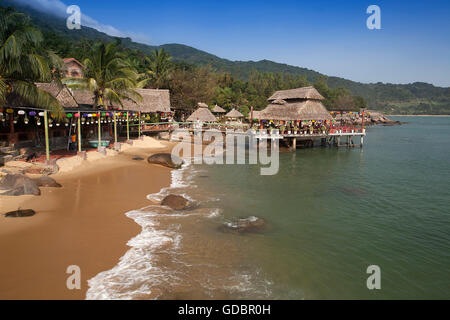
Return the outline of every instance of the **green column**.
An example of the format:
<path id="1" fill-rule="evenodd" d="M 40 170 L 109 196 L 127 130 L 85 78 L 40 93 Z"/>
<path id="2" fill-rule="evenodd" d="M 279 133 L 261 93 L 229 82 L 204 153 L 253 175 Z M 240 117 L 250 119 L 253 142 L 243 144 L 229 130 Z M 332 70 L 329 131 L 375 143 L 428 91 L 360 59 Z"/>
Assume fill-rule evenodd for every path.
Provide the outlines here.
<path id="1" fill-rule="evenodd" d="M 78 124 L 78 151 L 81 152 L 81 114 L 79 111 L 78 116 L 79 114 L 78 118 L 78 122 L 77 120 Z"/>
<path id="2" fill-rule="evenodd" d="M 116 116 L 116 112 L 113 113 L 114 119 L 114 131 L 115 143 L 117 143 L 117 125 Z"/>
<path id="3" fill-rule="evenodd" d="M 129 129 L 129 112 L 127 112 L 127 140 L 130 140 Z"/>
<path id="4" fill-rule="evenodd" d="M 141 114 L 140 111 L 138 115 L 139 123 L 139 127 L 138 125 L 139 130 L 138 132 L 138 136 L 140 139 L 141 131 Z"/>
<path id="5" fill-rule="evenodd" d="M 99 112 L 98 115 L 98 148 L 102 147 L 101 146 L 101 120 L 100 122 L 101 118 L 101 114 Z"/>
<path id="6" fill-rule="evenodd" d="M 46 160 L 49 161 L 50 159 L 49 141 L 48 123 L 48 115 L 47 111 L 44 111 L 44 121 L 45 135 L 46 153 Z"/>

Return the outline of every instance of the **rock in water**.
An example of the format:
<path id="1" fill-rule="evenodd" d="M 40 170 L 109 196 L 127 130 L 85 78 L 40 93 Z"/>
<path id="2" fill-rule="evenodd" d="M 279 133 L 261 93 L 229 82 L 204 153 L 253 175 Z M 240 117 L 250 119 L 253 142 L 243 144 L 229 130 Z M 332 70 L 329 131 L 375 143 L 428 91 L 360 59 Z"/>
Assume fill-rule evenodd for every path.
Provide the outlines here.
<path id="1" fill-rule="evenodd" d="M 5 216 L 6 217 L 27 217 L 35 215 L 36 212 L 35 211 L 30 209 L 24 210 L 19 209 L 19 210 L 6 213 Z"/>
<path id="2" fill-rule="evenodd" d="M 184 162 L 181 158 L 174 156 L 173 156 L 169 153 L 160 153 L 149 156 L 147 161 L 149 162 L 149 163 L 162 165 L 167 167 L 175 169 L 179 169 L 182 165 Z"/>
<path id="3" fill-rule="evenodd" d="M 183 210 L 188 208 L 189 206 L 189 201 L 183 197 L 178 195 L 168 195 L 162 200 L 161 205 L 167 206 L 174 210 Z"/>
<path id="4" fill-rule="evenodd" d="M 40 195 L 40 190 L 36 182 L 29 178 L 21 174 L 8 174 L 0 180 L 0 190 L 8 190 L 5 192 L 1 195 L 11 196 L 30 195 Z"/>
<path id="5" fill-rule="evenodd" d="M 260 218 L 255 216 L 251 216 L 246 218 L 240 218 L 232 222 L 228 222 L 223 225 L 219 227 L 219 230 L 226 232 L 249 233 L 256 233 L 265 231 L 268 227 L 266 221 L 262 218 Z"/>
<path id="6" fill-rule="evenodd" d="M 36 183 L 38 187 L 53 187 L 58 188 L 62 187 L 61 184 L 57 183 L 53 178 L 47 176 L 43 176 L 38 178 L 32 179 Z"/>

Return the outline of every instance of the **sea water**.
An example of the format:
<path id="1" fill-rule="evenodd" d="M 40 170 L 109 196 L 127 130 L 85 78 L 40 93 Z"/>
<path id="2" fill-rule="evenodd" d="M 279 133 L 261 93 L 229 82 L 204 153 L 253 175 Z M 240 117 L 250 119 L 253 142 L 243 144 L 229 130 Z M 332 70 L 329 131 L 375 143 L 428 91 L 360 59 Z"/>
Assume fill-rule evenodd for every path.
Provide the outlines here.
<path id="1" fill-rule="evenodd" d="M 128 243 L 130 249 L 113 269 L 102 272 L 89 281 L 88 299 L 379 299 L 413 299 L 450 298 L 450 117 L 395 117 L 406 124 L 399 126 L 368 128 L 363 148 L 324 148 L 300 149 L 292 153 L 280 153 L 280 171 L 274 176 L 261 176 L 259 165 L 194 165 L 172 172 L 172 185 L 157 194 L 149 195 L 149 199 L 158 200 L 170 193 L 183 195 L 196 204 L 195 208 L 181 213 L 154 204 L 126 214 L 142 227 L 142 232 Z M 253 216 L 263 218 L 268 226 L 263 232 L 253 233 L 224 232 L 223 226 L 237 219 Z M 381 289 L 369 290 L 367 286 L 367 268 L 372 265 L 379 266 Z"/>

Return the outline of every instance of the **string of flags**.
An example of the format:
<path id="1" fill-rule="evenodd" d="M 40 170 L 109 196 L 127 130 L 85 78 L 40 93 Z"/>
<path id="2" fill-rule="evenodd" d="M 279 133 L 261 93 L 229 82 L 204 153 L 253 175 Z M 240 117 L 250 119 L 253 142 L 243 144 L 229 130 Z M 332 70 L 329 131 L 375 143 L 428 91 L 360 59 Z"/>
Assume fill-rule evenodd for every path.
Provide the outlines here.
<path id="1" fill-rule="evenodd" d="M 72 121 L 72 119 L 77 119 L 81 117 L 80 122 L 83 125 L 88 125 L 101 123 L 104 124 L 114 122 L 114 112 L 103 111 L 101 112 L 66 112 L 62 120 L 56 120 L 56 116 L 50 113 L 48 122 L 50 127 L 57 126 L 75 126 L 77 121 Z M 42 125 L 42 121 L 41 117 L 44 117 L 44 111 L 33 111 L 35 110 L 28 111 L 21 109 L 4 108 L 0 107 L 0 123 L 4 124 L 12 119 L 13 124 L 17 124 L 20 120 L 26 125 L 30 124 L 30 120 L 33 120 L 35 124 L 39 126 Z M 139 120 L 139 112 L 128 112 L 115 112 L 116 121 L 120 123 L 127 122 L 138 122 L 145 123 L 145 120 L 151 120 L 150 114 L 146 113 L 142 113 Z M 159 114 L 162 120 L 172 116 L 172 112 L 163 112 Z"/>

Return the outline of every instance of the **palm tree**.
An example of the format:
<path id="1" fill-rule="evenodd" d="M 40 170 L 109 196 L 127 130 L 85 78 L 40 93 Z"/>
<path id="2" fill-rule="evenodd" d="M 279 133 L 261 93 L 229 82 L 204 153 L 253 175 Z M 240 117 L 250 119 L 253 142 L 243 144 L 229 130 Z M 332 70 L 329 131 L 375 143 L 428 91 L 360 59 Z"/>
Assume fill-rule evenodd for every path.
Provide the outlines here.
<path id="1" fill-rule="evenodd" d="M 86 68 L 84 79 L 79 79 L 67 78 L 62 80 L 67 84 L 69 88 L 78 89 L 86 89 L 93 92 L 95 99 L 95 107 L 101 107 L 105 105 L 106 100 L 114 104 L 119 105 L 123 108 L 123 100 L 141 101 L 142 97 L 134 89 L 137 85 L 136 81 L 138 76 L 136 72 L 117 49 L 116 43 L 110 43 L 106 44 L 102 42 L 97 42 L 92 47 L 88 57 L 82 62 Z"/>
<path id="2" fill-rule="evenodd" d="M 0 105 L 6 105 L 9 100 L 18 99 L 31 105 L 49 110 L 57 116 L 61 116 L 63 109 L 57 100 L 50 94 L 38 88 L 34 82 L 49 82 L 52 78 L 52 74 L 51 69 L 60 69 L 61 61 L 57 56 L 42 49 L 41 45 L 43 40 L 42 35 L 39 31 L 30 26 L 28 16 L 21 13 L 16 12 L 9 8 L 8 9 L 0 8 Z"/>
<path id="3" fill-rule="evenodd" d="M 158 89 L 163 86 L 164 86 L 169 76 L 170 71 L 172 68 L 172 66 L 170 54 L 166 52 L 163 48 L 153 51 L 150 56 L 145 59 L 149 65 L 149 70 L 148 74 L 150 79 L 154 86 Z"/>

